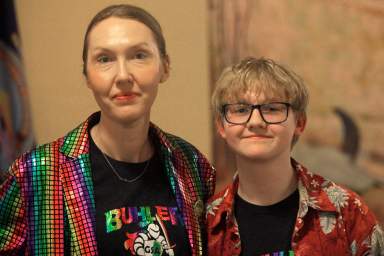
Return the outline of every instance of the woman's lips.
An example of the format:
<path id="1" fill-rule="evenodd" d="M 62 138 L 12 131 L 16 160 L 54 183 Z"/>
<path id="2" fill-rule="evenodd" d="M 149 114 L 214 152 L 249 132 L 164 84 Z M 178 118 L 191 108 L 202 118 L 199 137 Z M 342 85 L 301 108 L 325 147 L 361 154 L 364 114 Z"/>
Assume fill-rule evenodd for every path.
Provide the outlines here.
<path id="1" fill-rule="evenodd" d="M 139 95 L 136 93 L 121 93 L 116 95 L 112 98 L 115 100 L 120 101 L 130 101 L 136 98 Z"/>

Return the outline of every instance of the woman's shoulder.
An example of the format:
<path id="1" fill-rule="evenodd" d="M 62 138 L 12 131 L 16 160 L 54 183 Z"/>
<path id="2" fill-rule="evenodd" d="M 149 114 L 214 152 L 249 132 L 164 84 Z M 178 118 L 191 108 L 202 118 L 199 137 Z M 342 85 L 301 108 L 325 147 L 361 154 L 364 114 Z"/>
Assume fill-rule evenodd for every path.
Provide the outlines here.
<path id="1" fill-rule="evenodd" d="M 63 137 L 62 137 L 50 142 L 37 145 L 25 152 L 16 159 L 16 161 L 22 162 L 27 160 L 26 159 L 34 158 L 34 162 L 35 161 L 43 158 L 49 156 L 57 154 L 55 151 L 59 151 L 59 148 L 62 143 L 63 139 Z"/>
<path id="2" fill-rule="evenodd" d="M 25 152 L 16 159 L 11 166 L 9 170 L 16 171 L 34 169 L 43 169 L 48 167 L 52 167 L 66 160 L 66 155 L 71 155 L 67 152 L 74 152 L 73 148 L 84 151 L 87 148 L 83 145 L 87 143 L 87 133 L 84 133 L 85 128 L 87 122 L 80 123 L 80 125 L 73 129 L 63 136 L 56 139 L 50 142 L 44 143 L 36 146 Z"/>
<path id="3" fill-rule="evenodd" d="M 192 144 L 185 139 L 173 134 L 169 133 L 165 133 L 168 140 L 174 147 L 176 147 L 180 149 L 185 149 L 197 151 L 199 150 Z"/>
<path id="4" fill-rule="evenodd" d="M 177 151 L 179 150 L 189 152 L 198 152 L 200 153 L 198 149 L 192 144 L 186 140 L 185 139 L 173 134 L 164 131 L 153 123 L 151 123 L 151 125 L 150 132 L 152 136 L 155 136 L 158 141 L 161 145 L 166 147 L 168 150 L 173 151 Z"/>
<path id="5" fill-rule="evenodd" d="M 7 173 L 7 176 L 13 176 L 17 178 L 20 182 L 25 179 L 29 179 L 32 177 L 36 177 L 44 174 L 53 170 L 56 170 L 60 159 L 59 145 L 63 138 L 61 138 L 54 141 L 40 145 L 38 145 L 26 152 L 19 156 L 11 165 Z"/>

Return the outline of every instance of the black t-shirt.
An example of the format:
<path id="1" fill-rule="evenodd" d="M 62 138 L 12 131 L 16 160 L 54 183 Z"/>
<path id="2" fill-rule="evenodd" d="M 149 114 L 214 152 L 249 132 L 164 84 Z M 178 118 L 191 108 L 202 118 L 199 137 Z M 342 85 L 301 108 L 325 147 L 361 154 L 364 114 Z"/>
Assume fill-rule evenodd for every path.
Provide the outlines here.
<path id="1" fill-rule="evenodd" d="M 285 199 L 275 204 L 268 206 L 260 206 L 252 204 L 244 200 L 237 194 L 235 198 L 235 216 L 239 227 L 239 231 L 241 242 L 241 246 L 242 256 L 271 255 L 293 255 L 291 248 L 291 240 L 299 205 L 299 194 L 297 189 L 295 192 Z"/>
<path id="2" fill-rule="evenodd" d="M 96 209 L 96 235 L 99 255 L 190 255 L 190 248 L 184 223 L 176 202 L 159 156 L 155 154 L 151 159 L 144 174 L 140 173 L 145 169 L 147 162 L 141 163 L 127 163 L 107 158 L 115 169 L 122 177 L 130 180 L 142 175 L 139 179 L 133 182 L 123 182 L 115 175 L 92 139 L 90 139 L 90 155 L 93 178 Z"/>

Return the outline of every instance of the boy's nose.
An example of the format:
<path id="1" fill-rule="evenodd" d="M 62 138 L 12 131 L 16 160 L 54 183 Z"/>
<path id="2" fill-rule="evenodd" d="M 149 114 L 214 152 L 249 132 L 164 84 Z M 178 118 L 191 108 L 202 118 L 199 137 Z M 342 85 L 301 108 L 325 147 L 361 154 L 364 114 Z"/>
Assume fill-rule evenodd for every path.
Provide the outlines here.
<path id="1" fill-rule="evenodd" d="M 247 126 L 251 127 L 254 126 L 259 126 L 264 127 L 266 126 L 266 122 L 263 119 L 259 110 L 259 109 L 254 108 L 251 114 L 251 116 L 247 124 Z"/>

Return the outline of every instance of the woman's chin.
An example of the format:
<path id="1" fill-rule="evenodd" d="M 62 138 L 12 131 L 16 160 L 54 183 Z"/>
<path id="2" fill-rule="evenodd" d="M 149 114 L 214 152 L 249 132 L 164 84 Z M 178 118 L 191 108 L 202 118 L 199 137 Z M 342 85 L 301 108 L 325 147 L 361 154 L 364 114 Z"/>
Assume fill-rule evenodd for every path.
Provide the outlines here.
<path id="1" fill-rule="evenodd" d="M 123 124 L 131 124 L 141 120 L 149 121 L 150 113 L 149 111 L 145 111 L 137 109 L 120 109 L 107 113 L 102 111 L 102 115 L 106 115 L 112 120 L 115 122 Z"/>

